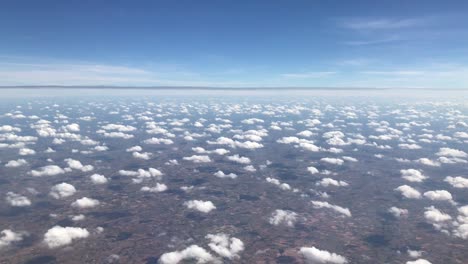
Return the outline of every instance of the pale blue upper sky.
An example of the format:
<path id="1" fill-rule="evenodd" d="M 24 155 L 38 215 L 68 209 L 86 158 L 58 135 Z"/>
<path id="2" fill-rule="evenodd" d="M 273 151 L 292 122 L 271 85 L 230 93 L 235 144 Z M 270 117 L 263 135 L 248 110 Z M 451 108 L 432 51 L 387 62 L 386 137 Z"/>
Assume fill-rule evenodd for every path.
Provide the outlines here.
<path id="1" fill-rule="evenodd" d="M 468 88 L 468 1 L 406 1 L 347 1 L 339 0 L 317 1 L 226 1 L 115 1 L 83 0 L 69 1 L 3 0 L 0 10 L 0 85 L 93 85 L 154 86 L 163 85 L 248 87 L 285 86 L 329 87 L 397 87 Z"/>

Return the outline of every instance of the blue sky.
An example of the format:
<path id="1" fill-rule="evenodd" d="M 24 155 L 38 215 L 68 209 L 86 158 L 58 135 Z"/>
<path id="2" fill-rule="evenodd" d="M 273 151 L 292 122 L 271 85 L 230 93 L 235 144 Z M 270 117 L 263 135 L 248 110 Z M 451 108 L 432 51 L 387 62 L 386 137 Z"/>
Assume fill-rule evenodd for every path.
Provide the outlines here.
<path id="1" fill-rule="evenodd" d="M 468 1 L 333 1 L 222 1 L 107 1 L 91 0 L 67 1 L 3 0 L 0 10 L 0 85 L 101 85 L 146 86 L 161 85 L 249 87 L 286 86 L 331 87 L 397 87 L 468 88 Z"/>

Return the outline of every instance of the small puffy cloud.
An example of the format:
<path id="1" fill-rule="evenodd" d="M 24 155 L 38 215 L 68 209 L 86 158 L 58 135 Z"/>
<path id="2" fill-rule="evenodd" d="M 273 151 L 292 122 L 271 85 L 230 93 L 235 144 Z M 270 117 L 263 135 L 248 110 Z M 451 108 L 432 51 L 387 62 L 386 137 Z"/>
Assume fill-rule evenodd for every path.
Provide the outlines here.
<path id="1" fill-rule="evenodd" d="M 266 181 L 272 184 L 277 185 L 280 189 L 285 190 L 291 190 L 291 188 L 289 184 L 285 183 L 281 183 L 278 179 L 268 177 L 267 176 Z"/>
<path id="2" fill-rule="evenodd" d="M 108 182 L 108 179 L 103 175 L 98 174 L 94 174 L 90 176 L 91 181 L 95 184 L 104 184 Z"/>
<path id="3" fill-rule="evenodd" d="M 407 185 L 403 185 L 394 189 L 395 191 L 400 192 L 403 197 L 410 199 L 420 199 L 421 197 L 421 193 L 415 189 Z"/>
<path id="4" fill-rule="evenodd" d="M 159 260 L 159 264 L 177 264 L 185 260 L 195 260 L 197 264 L 210 263 L 222 263 L 204 249 L 197 245 L 192 245 L 180 251 L 175 251 L 162 254 Z"/>
<path id="5" fill-rule="evenodd" d="M 205 155 L 193 155 L 189 157 L 183 157 L 183 160 L 191 161 L 195 163 L 207 163 L 211 162 L 211 160 L 209 156 Z"/>
<path id="6" fill-rule="evenodd" d="M 76 191 L 75 187 L 73 185 L 66 183 L 62 182 L 64 183 L 57 184 L 52 187 L 50 193 L 50 195 L 56 199 L 58 199 L 68 197 L 73 195 Z"/>
<path id="7" fill-rule="evenodd" d="M 184 202 L 184 204 L 187 208 L 192 209 L 205 213 L 207 213 L 217 208 L 216 207 L 211 201 L 193 200 L 189 200 L 191 201 Z"/>
<path id="8" fill-rule="evenodd" d="M 71 124 L 69 124 L 65 126 L 65 129 L 71 132 L 78 132 L 80 131 L 80 127 L 79 124 L 73 123 Z"/>
<path id="9" fill-rule="evenodd" d="M 152 192 L 156 193 L 159 192 L 163 192 L 167 190 L 168 188 L 165 184 L 157 183 L 156 184 L 154 187 L 151 187 L 145 186 L 141 188 L 141 191 L 148 192 Z"/>
<path id="10" fill-rule="evenodd" d="M 30 171 L 30 173 L 31 175 L 36 177 L 45 176 L 53 176 L 65 173 L 67 171 L 56 165 L 48 165 L 43 167 L 42 167 L 37 170 L 34 170 Z"/>
<path id="11" fill-rule="evenodd" d="M 321 150 L 321 148 L 311 143 L 307 142 L 301 142 L 303 143 L 299 143 L 299 147 L 300 147 L 306 150 L 313 152 L 317 152 Z"/>
<path id="12" fill-rule="evenodd" d="M 247 157 L 240 156 L 237 154 L 230 156 L 227 157 L 228 160 L 241 164 L 250 164 L 251 162 L 251 160 Z"/>
<path id="13" fill-rule="evenodd" d="M 426 211 L 424 212 L 424 216 L 428 222 L 435 223 L 448 221 L 452 219 L 452 217 L 451 216 L 447 214 L 442 212 L 438 209 L 433 206 L 429 206 L 431 207 L 426 207 Z"/>
<path id="14" fill-rule="evenodd" d="M 405 170 L 400 170 L 401 176 L 404 179 L 411 182 L 421 182 L 427 178 L 426 176 L 421 173 L 421 171 L 414 169 L 403 169 Z"/>
<path id="15" fill-rule="evenodd" d="M 98 200 L 86 197 L 84 197 L 79 199 L 78 199 L 70 205 L 74 206 L 72 207 L 83 208 L 90 208 L 98 206 L 100 203 Z"/>
<path id="16" fill-rule="evenodd" d="M 134 146 L 132 147 L 128 148 L 127 147 L 126 152 L 140 152 L 142 151 L 142 147 L 140 146 Z"/>
<path id="17" fill-rule="evenodd" d="M 310 174 L 315 174 L 319 173 L 318 169 L 312 166 L 308 166 L 310 167 L 307 167 L 308 172 L 312 173 Z"/>
<path id="18" fill-rule="evenodd" d="M 398 145 L 401 149 L 405 149 L 412 150 L 421 149 L 421 146 L 420 146 L 416 144 L 400 144 Z"/>
<path id="19" fill-rule="evenodd" d="M 129 139 L 134 137 L 135 136 L 131 134 L 127 134 L 122 132 L 109 132 L 99 131 L 99 134 L 101 134 L 105 137 L 110 138 L 116 138 Z"/>
<path id="20" fill-rule="evenodd" d="M 220 178 L 229 178 L 233 179 L 237 178 L 237 175 L 233 173 L 226 174 L 222 171 L 220 170 L 213 174 L 213 175 Z"/>
<path id="21" fill-rule="evenodd" d="M 28 164 L 29 163 L 25 160 L 23 159 L 19 159 L 17 160 L 12 160 L 8 161 L 5 165 L 5 167 L 18 167 L 23 166 Z"/>
<path id="22" fill-rule="evenodd" d="M 433 264 L 427 260 L 423 259 L 416 259 L 418 260 L 411 261 L 407 261 L 406 264 Z"/>
<path id="23" fill-rule="evenodd" d="M 436 155 L 441 156 L 447 156 L 451 157 L 464 158 L 468 157 L 468 154 L 465 152 L 460 150 L 449 148 L 441 148 L 440 147 L 439 152 L 436 153 Z"/>
<path id="24" fill-rule="evenodd" d="M 344 162 L 344 160 L 337 158 L 333 158 L 325 157 L 327 158 L 322 158 L 320 161 L 331 164 L 338 165 L 342 165 Z"/>
<path id="25" fill-rule="evenodd" d="M 6 200 L 9 205 L 16 207 L 22 207 L 29 206 L 31 205 L 31 201 L 26 197 L 19 194 L 17 194 L 13 192 L 7 192 L 6 196 Z"/>
<path id="26" fill-rule="evenodd" d="M 83 165 L 80 161 L 68 158 L 69 159 L 65 159 L 65 161 L 71 169 L 74 169 L 79 170 L 83 172 L 87 172 L 92 170 L 95 168 L 91 165 Z"/>
<path id="27" fill-rule="evenodd" d="M 394 216 L 396 218 L 406 217 L 408 215 L 409 211 L 406 209 L 404 209 L 396 207 L 392 207 L 388 209 L 388 212 Z"/>
<path id="28" fill-rule="evenodd" d="M 30 155 L 34 155 L 36 152 L 35 150 L 27 148 L 22 148 L 18 150 L 20 151 L 19 152 L 18 154 L 22 156 Z"/>
<path id="29" fill-rule="evenodd" d="M 18 128 L 8 125 L 1 125 L 0 128 L 0 132 L 20 132 L 21 130 L 22 129 Z"/>
<path id="30" fill-rule="evenodd" d="M 285 225 L 289 227 L 294 227 L 298 217 L 298 214 L 294 212 L 287 210 L 282 210 L 278 209 L 274 211 L 269 219 L 269 223 L 276 226 L 281 225 Z"/>
<path id="31" fill-rule="evenodd" d="M 25 234 L 24 232 L 15 232 L 9 229 L 5 229 L 0 232 L 0 249 L 1 249 L 10 245 L 13 243 L 17 242 L 22 241 Z"/>
<path id="32" fill-rule="evenodd" d="M 335 211 L 348 217 L 350 217 L 352 216 L 350 210 L 347 208 L 342 207 L 328 203 L 329 202 L 315 201 L 311 201 L 312 205 L 313 203 L 314 208 L 326 208 L 331 209 Z"/>
<path id="33" fill-rule="evenodd" d="M 448 183 L 454 187 L 457 188 L 468 188 L 468 179 L 460 176 L 452 177 L 453 176 L 449 176 L 445 178 L 444 181 Z"/>
<path id="34" fill-rule="evenodd" d="M 332 186 L 348 186 L 349 184 L 347 182 L 343 181 L 335 180 L 331 178 L 324 178 L 315 184 L 318 186 L 320 186 L 327 187 L 331 185 Z"/>
<path id="35" fill-rule="evenodd" d="M 425 197 L 431 200 L 440 201 L 450 201 L 452 200 L 452 196 L 451 193 L 445 190 L 436 190 L 434 191 L 428 191 L 423 194 Z"/>
<path id="36" fill-rule="evenodd" d="M 135 158 L 140 159 L 147 160 L 151 159 L 152 153 L 146 152 L 141 153 L 139 152 L 133 152 L 132 155 Z"/>
<path id="37" fill-rule="evenodd" d="M 424 165 L 436 167 L 440 166 L 440 163 L 436 161 L 431 160 L 427 158 L 421 158 L 414 161 L 416 162 Z"/>
<path id="38" fill-rule="evenodd" d="M 49 248 L 54 248 L 71 244 L 73 240 L 86 238 L 90 235 L 87 229 L 75 227 L 68 227 L 54 226 L 45 233 L 44 237 L 44 241 Z"/>
<path id="39" fill-rule="evenodd" d="M 104 126 L 102 126 L 102 129 L 107 130 L 114 130 L 122 132 L 129 132 L 137 130 L 135 127 L 129 125 L 113 124 L 108 124 Z"/>
<path id="40" fill-rule="evenodd" d="M 143 141 L 143 143 L 148 144 L 162 144 L 169 145 L 174 143 L 171 139 L 159 138 L 151 137 L 153 138 L 148 139 Z"/>
<path id="41" fill-rule="evenodd" d="M 123 170 L 119 170 L 119 174 L 123 176 L 130 176 L 140 178 L 153 178 L 151 177 L 159 178 L 163 175 L 162 172 L 157 169 L 153 168 L 149 168 L 148 170 L 140 169 L 139 169 L 136 171 Z"/>
<path id="42" fill-rule="evenodd" d="M 347 259 L 344 257 L 335 253 L 330 252 L 325 250 L 321 250 L 314 247 L 301 247 L 300 249 L 300 253 L 302 254 L 304 258 L 306 263 L 311 264 L 317 264 L 321 263 L 326 264 L 341 264 L 348 263 Z"/>
<path id="43" fill-rule="evenodd" d="M 208 245 L 210 249 L 219 255 L 224 258 L 231 259 L 235 259 L 240 258 L 238 254 L 244 250 L 244 243 L 239 239 L 234 237 L 230 238 L 227 234 L 221 233 L 216 234 L 209 234 L 205 237 L 211 241 Z"/>

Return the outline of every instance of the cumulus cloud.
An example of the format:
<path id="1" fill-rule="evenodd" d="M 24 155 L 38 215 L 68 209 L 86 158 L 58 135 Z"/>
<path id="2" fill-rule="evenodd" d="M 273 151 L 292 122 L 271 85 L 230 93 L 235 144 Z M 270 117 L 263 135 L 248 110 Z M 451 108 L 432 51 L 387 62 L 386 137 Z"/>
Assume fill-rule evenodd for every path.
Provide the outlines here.
<path id="1" fill-rule="evenodd" d="M 86 238 L 90 235 L 87 229 L 75 227 L 68 227 L 54 226 L 45 233 L 44 237 L 44 241 L 49 248 L 54 248 L 63 246 L 71 244 L 73 240 Z"/>
<path id="2" fill-rule="evenodd" d="M 453 176 L 449 176 L 445 178 L 444 181 L 448 183 L 454 187 L 457 188 L 468 188 L 468 179 L 464 178 L 460 176 L 452 177 Z"/>
<path id="3" fill-rule="evenodd" d="M 308 172 L 312 173 L 310 174 L 315 174 L 319 173 L 318 169 L 312 166 L 308 166 L 310 167 L 307 167 Z"/>
<path id="4" fill-rule="evenodd" d="M 251 160 L 247 157 L 240 156 L 237 154 L 230 156 L 227 157 L 228 160 L 241 164 L 250 164 L 251 162 Z"/>
<path id="5" fill-rule="evenodd" d="M 159 179 L 163 174 L 162 172 L 157 169 L 153 168 L 149 168 L 148 170 L 140 169 L 139 169 L 136 171 L 123 170 L 119 170 L 119 174 L 123 176 L 128 176 L 140 178 L 140 179 L 145 178 L 151 178 L 153 177 Z"/>
<path id="6" fill-rule="evenodd" d="M 193 155 L 189 157 L 183 157 L 183 160 L 191 161 L 195 163 L 207 163 L 211 162 L 211 160 L 209 156 L 205 155 Z"/>
<path id="7" fill-rule="evenodd" d="M 436 153 L 436 155 L 441 156 L 447 156 L 451 157 L 464 158 L 468 157 L 468 154 L 465 152 L 460 150 L 449 148 L 441 148 L 440 147 L 439 152 Z"/>
<path id="8" fill-rule="evenodd" d="M 426 207 L 426 211 L 424 212 L 424 216 L 426 220 L 432 223 L 436 223 L 448 221 L 452 219 L 452 217 L 451 216 L 447 214 L 442 212 L 438 209 L 433 206 L 429 206 L 431 207 Z"/>
<path id="9" fill-rule="evenodd" d="M 420 146 L 416 144 L 400 144 L 398 145 L 401 149 L 405 149 L 412 150 L 421 149 L 421 146 Z"/>
<path id="10" fill-rule="evenodd" d="M 108 180 L 104 175 L 98 174 L 94 174 L 90 176 L 91 181 L 95 184 L 104 184 L 108 182 Z"/>
<path id="11" fill-rule="evenodd" d="M 16 207 L 22 207 L 29 206 L 31 205 L 31 201 L 26 197 L 19 194 L 17 194 L 13 192 L 7 192 L 6 196 L 6 200 L 9 205 Z"/>
<path id="12" fill-rule="evenodd" d="M 222 171 L 220 170 L 213 174 L 213 175 L 220 178 L 229 178 L 233 179 L 237 178 L 237 175 L 233 173 L 226 174 Z"/>
<path id="13" fill-rule="evenodd" d="M 306 262 L 306 263 L 311 264 L 327 263 L 340 264 L 348 263 L 347 259 L 344 257 L 335 253 L 330 252 L 325 250 L 321 250 L 314 247 L 300 247 L 300 252 L 303 256 Z"/>
<path id="14" fill-rule="evenodd" d="M 12 160 L 8 161 L 5 165 L 5 167 L 18 167 L 23 166 L 28 164 L 29 163 L 25 160 L 23 159 L 19 159 L 17 160 Z"/>
<path id="15" fill-rule="evenodd" d="M 211 241 L 208 245 L 212 251 L 213 251 L 223 258 L 234 259 L 239 258 L 238 254 L 244 250 L 244 243 L 239 239 L 234 237 L 230 238 L 227 234 L 221 233 L 216 234 L 209 234 L 205 237 Z"/>
<path id="16" fill-rule="evenodd" d="M 169 145 L 174 143 L 171 139 L 159 138 L 151 137 L 153 138 L 148 139 L 143 141 L 143 143 L 148 144 L 162 144 Z"/>
<path id="17" fill-rule="evenodd" d="M 410 212 L 406 209 L 404 209 L 396 207 L 392 207 L 388 209 L 388 212 L 394 216 L 395 218 L 399 218 L 406 217 L 409 213 Z"/>
<path id="18" fill-rule="evenodd" d="M 331 185 L 332 186 L 348 186 L 349 184 L 347 182 L 343 181 L 335 180 L 331 178 L 323 178 L 323 179 L 315 184 L 318 186 L 320 186 L 327 187 Z"/>
<path id="19" fill-rule="evenodd" d="M 285 225 L 289 227 L 294 227 L 298 217 L 298 214 L 292 211 L 278 209 L 274 211 L 269 219 L 269 223 L 276 226 L 281 225 Z"/>
<path id="20" fill-rule="evenodd" d="M 79 170 L 83 172 L 87 172 L 92 170 L 95 168 L 91 165 L 83 165 L 80 161 L 69 158 L 67 159 L 65 159 L 65 161 L 71 169 L 74 169 Z"/>
<path id="21" fill-rule="evenodd" d="M 76 191 L 75 187 L 73 185 L 66 183 L 62 182 L 64 183 L 57 184 L 52 187 L 50 193 L 50 195 L 56 199 L 58 199 L 68 197 L 73 195 Z"/>
<path id="22" fill-rule="evenodd" d="M 0 249 L 1 249 L 10 245 L 13 243 L 17 242 L 22 241 L 25 234 L 24 232 L 15 232 L 9 229 L 5 229 L 0 232 Z"/>
<path id="23" fill-rule="evenodd" d="M 148 192 L 152 192 L 156 193 L 159 192 L 163 192 L 167 190 L 168 188 L 165 184 L 157 183 L 156 184 L 154 187 L 151 187 L 145 186 L 141 188 L 141 191 Z"/>
<path id="24" fill-rule="evenodd" d="M 146 152 L 141 153 L 139 152 L 133 152 L 132 155 L 135 158 L 140 159 L 147 160 L 151 159 L 152 153 Z"/>
<path id="25" fill-rule="evenodd" d="M 420 199 L 421 197 L 421 193 L 415 189 L 407 185 L 403 185 L 394 189 L 395 191 L 400 192 L 403 197 L 410 199 Z"/>
<path id="26" fill-rule="evenodd" d="M 181 262 L 184 260 L 195 260 L 197 264 L 210 263 L 222 263 L 203 248 L 197 245 L 192 245 L 180 251 L 176 251 L 165 253 L 160 257 L 159 262 L 161 264 L 176 264 Z"/>
<path id="27" fill-rule="evenodd" d="M 326 208 L 331 209 L 335 211 L 348 217 L 350 217 L 352 216 L 350 210 L 347 208 L 342 207 L 328 203 L 329 202 L 315 201 L 311 201 L 315 209 L 316 208 Z"/>
<path id="28" fill-rule="evenodd" d="M 445 190 L 436 190 L 434 191 L 428 191 L 423 194 L 425 197 L 431 200 L 440 201 L 450 201 L 452 200 L 452 196 L 451 193 Z"/>
<path id="29" fill-rule="evenodd" d="M 98 200 L 86 197 L 84 197 L 79 199 L 78 199 L 70 205 L 74 206 L 72 207 L 83 208 L 90 208 L 98 206 L 100 203 Z"/>
<path id="30" fill-rule="evenodd" d="M 189 201 L 184 202 L 184 204 L 187 208 L 192 209 L 205 213 L 207 213 L 217 208 L 216 207 L 211 201 L 193 200 L 191 200 Z"/>
<path id="31" fill-rule="evenodd" d="M 33 170 L 29 172 L 32 176 L 38 177 L 43 176 L 53 176 L 65 173 L 67 171 L 56 165 L 48 165 L 43 167 L 42 167 L 37 170 Z"/>
<path id="32" fill-rule="evenodd" d="M 414 169 L 403 169 L 405 170 L 400 170 L 401 176 L 404 179 L 411 182 L 421 182 L 427 178 L 426 176 L 421 173 L 421 171 Z"/>
<path id="33" fill-rule="evenodd" d="M 337 158 L 333 158 L 325 157 L 327 158 L 322 158 L 320 161 L 331 164 L 338 165 L 342 165 L 344 162 L 344 160 Z"/>
<path id="34" fill-rule="evenodd" d="M 268 177 L 267 176 L 266 181 L 272 184 L 277 185 L 280 189 L 285 190 L 291 190 L 291 189 L 290 185 L 286 183 L 282 183 L 277 179 L 272 178 Z"/>
<path id="35" fill-rule="evenodd" d="M 22 156 L 31 155 L 37 154 L 36 153 L 36 151 L 32 149 L 26 148 L 21 148 L 20 150 L 19 148 L 19 152 L 18 154 Z"/>
<path id="36" fill-rule="evenodd" d="M 134 146 L 132 147 L 128 148 L 127 147 L 126 152 L 140 152 L 142 151 L 142 147 L 140 146 Z"/>
<path id="37" fill-rule="evenodd" d="M 427 260 L 423 259 L 416 259 L 418 260 L 411 261 L 407 261 L 406 264 L 433 264 Z"/>

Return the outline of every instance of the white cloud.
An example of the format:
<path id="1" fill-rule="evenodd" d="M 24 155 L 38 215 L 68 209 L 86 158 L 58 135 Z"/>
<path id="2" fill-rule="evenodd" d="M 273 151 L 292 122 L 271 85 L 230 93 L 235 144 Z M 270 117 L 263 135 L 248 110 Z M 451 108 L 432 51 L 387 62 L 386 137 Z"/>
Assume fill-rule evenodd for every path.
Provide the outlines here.
<path id="1" fill-rule="evenodd" d="M 441 156 L 447 156 L 460 158 L 464 158 L 468 157 L 468 154 L 465 152 L 460 150 L 449 148 L 441 148 L 440 147 L 439 152 L 436 153 L 436 155 Z"/>
<path id="2" fill-rule="evenodd" d="M 78 199 L 70 205 L 74 206 L 72 207 L 83 208 L 90 208 L 98 206 L 100 203 L 98 200 L 90 198 L 84 197 L 79 199 Z"/>
<path id="3" fill-rule="evenodd" d="M 68 197 L 73 195 L 76 191 L 75 187 L 73 185 L 66 183 L 62 182 L 64 183 L 57 184 L 52 187 L 50 193 L 50 195 L 56 199 L 58 199 Z"/>
<path id="4" fill-rule="evenodd" d="M 103 175 L 98 174 L 94 174 L 90 176 L 91 181 L 95 184 L 104 184 L 108 182 L 108 179 Z"/>
<path id="5" fill-rule="evenodd" d="M 310 167 L 307 167 L 308 172 L 312 173 L 310 174 L 315 174 L 319 173 L 318 169 L 312 166 L 308 166 Z"/>
<path id="6" fill-rule="evenodd" d="M 233 179 L 237 178 L 237 175 L 233 173 L 226 174 L 222 171 L 220 170 L 213 174 L 213 175 L 220 178 L 229 178 Z"/>
<path id="7" fill-rule="evenodd" d="M 18 167 L 23 166 L 28 164 L 29 163 L 25 160 L 23 159 L 19 159 L 17 160 L 12 160 L 8 161 L 5 165 L 5 167 Z"/>
<path id="8" fill-rule="evenodd" d="M 184 157 L 183 160 L 191 161 L 195 163 L 207 163 L 211 162 L 211 160 L 209 156 L 205 155 L 193 155 L 189 157 Z"/>
<path id="9" fill-rule="evenodd" d="M 337 165 L 341 165 L 345 162 L 341 159 L 337 158 L 333 158 L 325 157 L 327 158 L 322 158 L 320 161 L 331 164 Z"/>
<path id="10" fill-rule="evenodd" d="M 445 190 L 436 190 L 434 191 L 428 191 L 423 194 L 425 197 L 431 200 L 440 201 L 450 201 L 452 200 L 452 196 L 451 193 Z"/>
<path id="11" fill-rule="evenodd" d="M 17 194 L 13 192 L 7 192 L 6 196 L 6 200 L 9 205 L 16 207 L 22 207 L 29 206 L 31 205 L 31 201 L 26 197 L 19 194 Z"/>
<path id="12" fill-rule="evenodd" d="M 318 186 L 320 186 L 327 187 L 331 185 L 334 186 L 348 186 L 349 184 L 347 182 L 335 180 L 331 178 L 323 178 L 323 179 L 315 184 Z"/>
<path id="13" fill-rule="evenodd" d="M 411 261 L 407 261 L 406 264 L 433 264 L 427 260 L 423 259 L 416 259 L 418 260 Z"/>
<path id="14" fill-rule="evenodd" d="M 468 179 L 460 176 L 452 177 L 453 176 L 448 176 L 443 180 L 446 182 L 453 186 L 453 187 L 458 188 L 468 188 Z"/>
<path id="15" fill-rule="evenodd" d="M 17 242 L 22 241 L 25 234 L 26 233 L 15 232 L 9 229 L 5 229 L 0 232 L 0 249 L 1 249 L 10 245 L 15 242 Z"/>
<path id="16" fill-rule="evenodd" d="M 414 199 L 420 199 L 421 197 L 421 193 L 415 189 L 407 185 L 403 185 L 398 187 L 394 190 L 400 192 L 405 198 Z"/>
<path id="17" fill-rule="evenodd" d="M 294 227 L 298 217 L 298 214 L 294 212 L 287 210 L 282 210 L 278 209 L 274 211 L 269 219 L 269 223 L 276 226 L 281 224 L 285 225 L 289 227 Z"/>
<path id="18" fill-rule="evenodd" d="M 174 143 L 171 139 L 159 138 L 152 137 L 152 138 L 144 140 L 143 143 L 148 144 L 162 144 L 169 145 Z"/>
<path id="19" fill-rule="evenodd" d="M 165 184 L 157 183 L 156 184 L 154 187 L 151 187 L 145 186 L 141 188 L 141 191 L 148 192 L 152 192 L 156 193 L 159 192 L 163 192 L 167 190 L 168 188 Z"/>
<path id="20" fill-rule="evenodd" d="M 216 234 L 209 234 L 205 237 L 211 241 L 208 245 L 212 251 L 216 252 L 219 255 L 224 258 L 233 259 L 239 258 L 238 252 L 239 253 L 244 250 L 244 243 L 239 239 L 234 237 L 230 238 L 227 234 L 221 233 Z"/>
<path id="21" fill-rule="evenodd" d="M 209 263 L 222 263 L 218 260 L 208 252 L 204 249 L 196 245 L 192 245 L 181 251 L 176 251 L 165 253 L 161 256 L 159 260 L 160 264 L 177 264 L 185 260 L 189 260 L 194 259 L 198 264 Z"/>
<path id="22" fill-rule="evenodd" d="M 394 216 L 394 217 L 399 218 L 408 216 L 409 211 L 407 209 L 403 209 L 396 207 L 392 207 L 388 209 L 388 212 Z"/>
<path id="23" fill-rule="evenodd" d="M 95 168 L 91 165 L 83 165 L 80 161 L 69 158 L 64 160 L 72 170 L 73 169 L 79 170 L 83 172 L 87 172 L 92 170 Z"/>
<path id="24" fill-rule="evenodd" d="M 43 176 L 53 176 L 65 173 L 67 171 L 63 169 L 56 165 L 48 165 L 43 167 L 42 167 L 37 170 L 33 170 L 29 172 L 32 176 L 38 177 Z"/>
<path id="25" fill-rule="evenodd" d="M 134 146 L 132 147 L 128 148 L 127 147 L 126 152 L 140 152 L 142 151 L 142 147 L 140 146 Z"/>
<path id="26" fill-rule="evenodd" d="M 32 149 L 26 148 L 21 148 L 20 150 L 19 148 L 19 152 L 18 154 L 22 156 L 31 155 L 37 154 L 36 153 L 36 151 Z"/>
<path id="27" fill-rule="evenodd" d="M 317 264 L 321 263 L 328 264 L 326 263 L 333 264 L 341 264 L 348 263 L 347 259 L 344 257 L 335 253 L 330 252 L 325 250 L 321 250 L 314 247 L 302 247 L 300 248 L 300 252 L 304 257 L 306 263 L 311 264 Z"/>
<path id="28" fill-rule="evenodd" d="M 71 244 L 73 240 L 86 238 L 90 235 L 87 229 L 75 227 L 68 227 L 54 226 L 45 233 L 44 237 L 44 241 L 48 246 L 50 248 L 54 248 L 63 246 Z"/>
<path id="29" fill-rule="evenodd" d="M 405 170 L 400 170 L 403 180 L 404 179 L 411 182 L 421 182 L 427 178 L 426 176 L 421 173 L 421 171 L 414 169 L 403 169 Z"/>
<path id="30" fill-rule="evenodd" d="M 146 152 L 141 153 L 139 152 L 133 152 L 132 155 L 135 158 L 140 159 L 147 160 L 151 159 L 152 153 Z"/>
<path id="31" fill-rule="evenodd" d="M 240 156 L 237 154 L 230 156 L 227 157 L 228 160 L 242 164 L 250 164 L 251 162 L 251 161 L 248 157 L 244 157 Z"/>
<path id="32" fill-rule="evenodd" d="M 347 208 L 342 207 L 335 205 L 333 205 L 327 202 L 317 201 L 311 201 L 315 209 L 316 208 L 326 208 L 331 209 L 335 211 L 348 217 L 350 217 L 352 216 L 350 210 Z"/>
<path id="33" fill-rule="evenodd" d="M 437 209 L 433 206 L 429 207 L 427 207 L 425 213 L 424 211 L 424 216 L 429 222 L 434 223 L 443 222 L 451 220 L 452 218 L 451 216 L 442 212 L 438 209 Z"/>
<path id="34" fill-rule="evenodd" d="M 191 201 L 184 202 L 184 204 L 187 208 L 192 209 L 205 213 L 207 213 L 217 208 L 216 207 L 211 201 L 193 200 L 189 200 Z"/>
<path id="35" fill-rule="evenodd" d="M 416 144 L 400 144 L 398 145 L 401 149 L 405 149 L 412 150 L 421 149 L 421 146 L 420 146 Z"/>

